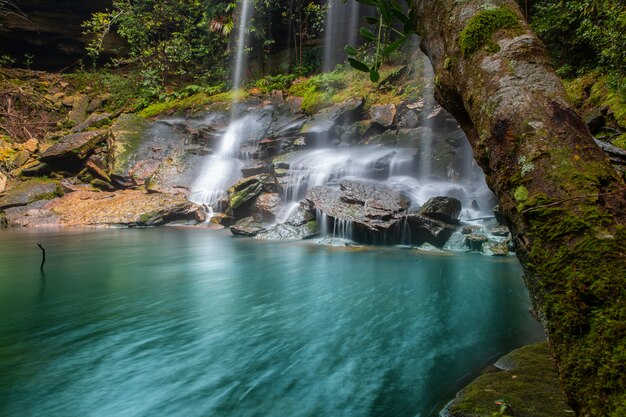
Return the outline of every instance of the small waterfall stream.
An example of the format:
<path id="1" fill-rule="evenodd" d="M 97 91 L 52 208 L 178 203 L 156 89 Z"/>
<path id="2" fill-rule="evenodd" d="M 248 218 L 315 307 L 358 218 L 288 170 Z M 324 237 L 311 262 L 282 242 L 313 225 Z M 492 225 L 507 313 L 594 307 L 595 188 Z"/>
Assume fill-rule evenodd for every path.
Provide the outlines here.
<path id="1" fill-rule="evenodd" d="M 332 71 L 337 64 L 344 62 L 346 58 L 344 50 L 346 44 L 356 46 L 358 38 L 358 29 L 361 12 L 360 2 L 354 1 L 349 1 L 345 3 L 341 0 L 328 0 L 327 4 L 328 8 L 325 24 L 324 33 L 324 48 L 323 67 L 324 71 Z"/>

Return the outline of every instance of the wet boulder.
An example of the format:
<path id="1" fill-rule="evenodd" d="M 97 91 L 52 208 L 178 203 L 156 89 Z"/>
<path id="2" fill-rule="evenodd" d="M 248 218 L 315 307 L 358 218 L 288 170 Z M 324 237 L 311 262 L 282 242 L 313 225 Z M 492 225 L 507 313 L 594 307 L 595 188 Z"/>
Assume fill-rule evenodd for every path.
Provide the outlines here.
<path id="1" fill-rule="evenodd" d="M 489 241 L 488 237 L 484 235 L 480 234 L 471 234 L 466 236 L 465 240 L 465 244 L 470 251 L 481 252 L 483 247 L 483 244 Z"/>
<path id="2" fill-rule="evenodd" d="M 264 230 L 258 233 L 254 238 L 268 240 L 301 240 L 310 238 L 318 235 L 317 224 L 313 215 L 302 207 L 300 207 L 289 216 L 285 222 L 271 225 Z"/>
<path id="3" fill-rule="evenodd" d="M 250 211 L 255 219 L 266 222 L 273 222 L 278 214 L 282 206 L 282 199 L 278 193 L 262 193 L 255 198 Z"/>
<path id="4" fill-rule="evenodd" d="M 242 174 L 244 177 L 248 177 L 253 176 L 264 173 L 267 173 L 271 170 L 267 162 L 256 160 L 251 160 L 246 163 L 241 169 Z"/>
<path id="5" fill-rule="evenodd" d="M 461 203 L 458 199 L 451 197 L 443 197 L 434 197 L 428 200 L 419 210 L 420 215 L 424 216 L 444 222 L 448 224 L 457 224 L 460 212 L 461 212 Z"/>
<path id="6" fill-rule="evenodd" d="M 267 225 L 254 219 L 253 217 L 248 217 L 237 221 L 234 225 L 230 226 L 230 230 L 233 235 L 238 236 L 249 237 L 253 237 L 265 229 Z"/>
<path id="7" fill-rule="evenodd" d="M 276 189 L 275 178 L 268 174 L 260 174 L 255 176 L 244 178 L 239 181 L 227 190 L 229 198 L 229 205 L 227 211 L 228 214 L 232 214 L 236 217 L 242 217 L 250 213 L 251 204 L 257 196 L 264 192 L 274 192 Z"/>

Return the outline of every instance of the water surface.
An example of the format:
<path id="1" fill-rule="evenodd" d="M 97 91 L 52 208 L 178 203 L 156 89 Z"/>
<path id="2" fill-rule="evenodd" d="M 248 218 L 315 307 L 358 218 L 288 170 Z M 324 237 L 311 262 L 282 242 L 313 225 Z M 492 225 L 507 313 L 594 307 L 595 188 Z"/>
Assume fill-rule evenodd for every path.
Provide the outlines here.
<path id="1" fill-rule="evenodd" d="M 232 238 L 225 233 L 198 229 L 161 228 L 140 230 L 0 231 L 0 416 L 242 416 L 276 417 L 317 416 L 434 416 L 442 405 L 495 358 L 520 345 L 541 339 L 542 331 L 528 312 L 529 300 L 521 279 L 521 269 L 515 258 L 490 258 L 470 254 L 438 255 L 397 248 L 350 250 L 305 243 L 281 243 Z M 48 248 L 45 275 L 39 274 L 40 253 L 37 242 Z"/>

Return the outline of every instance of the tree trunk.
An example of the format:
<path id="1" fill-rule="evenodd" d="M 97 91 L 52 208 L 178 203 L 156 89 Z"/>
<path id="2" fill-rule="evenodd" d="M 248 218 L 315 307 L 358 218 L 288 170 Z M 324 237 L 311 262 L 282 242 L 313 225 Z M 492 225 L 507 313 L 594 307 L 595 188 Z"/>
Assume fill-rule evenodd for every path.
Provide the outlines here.
<path id="1" fill-rule="evenodd" d="M 626 409 L 626 186 L 607 158 L 593 140 L 589 131 L 569 102 L 559 79 L 551 68 L 544 46 L 529 29 L 517 4 L 512 0 L 413 0 L 424 52 L 429 56 L 435 70 L 436 99 L 454 115 L 467 135 L 490 186 L 500 200 L 500 209 L 509 223 L 535 309 L 545 327 L 563 386 L 572 406 L 580 416 L 625 416 Z"/>

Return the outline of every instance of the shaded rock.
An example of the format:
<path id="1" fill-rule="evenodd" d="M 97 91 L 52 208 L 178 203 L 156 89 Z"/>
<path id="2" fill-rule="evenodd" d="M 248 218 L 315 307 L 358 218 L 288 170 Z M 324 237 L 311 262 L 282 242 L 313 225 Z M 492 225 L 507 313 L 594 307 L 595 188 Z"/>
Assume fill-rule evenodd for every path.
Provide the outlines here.
<path id="1" fill-rule="evenodd" d="M 601 128 L 605 126 L 606 121 L 601 109 L 597 108 L 593 108 L 582 115 L 583 120 L 587 125 L 590 131 L 594 134 L 600 131 Z"/>
<path id="2" fill-rule="evenodd" d="M 94 178 L 90 183 L 90 184 L 99 189 L 106 191 L 114 191 L 115 187 L 111 184 L 99 178 Z"/>
<path id="3" fill-rule="evenodd" d="M 87 110 L 90 101 L 89 97 L 85 95 L 80 94 L 73 97 L 72 104 L 72 108 L 68 115 L 68 119 L 73 125 L 77 125 L 81 123 L 86 119 L 87 115 Z"/>
<path id="4" fill-rule="evenodd" d="M 63 137 L 55 144 L 50 147 L 41 155 L 40 160 L 43 162 L 57 163 L 72 162 L 83 160 L 92 153 L 95 148 L 108 137 L 108 132 L 104 130 L 93 131 L 71 134 Z"/>
<path id="5" fill-rule="evenodd" d="M 232 234 L 238 236 L 253 237 L 257 235 L 261 231 L 265 230 L 265 226 L 263 223 L 259 222 L 252 217 L 247 217 L 236 222 L 234 225 L 230 226 L 230 230 Z"/>
<path id="6" fill-rule="evenodd" d="M 99 127 L 109 122 L 111 115 L 110 113 L 93 113 L 85 120 L 81 123 L 75 126 L 71 130 L 71 132 L 74 133 L 80 132 L 92 127 Z"/>
<path id="7" fill-rule="evenodd" d="M 26 150 L 22 150 L 18 152 L 17 152 L 12 159 L 12 162 L 15 166 L 20 167 L 24 165 L 29 160 L 30 156 L 30 152 Z"/>
<path id="8" fill-rule="evenodd" d="M 47 208 L 50 202 L 46 200 L 40 200 L 25 206 L 14 207 L 6 209 L 4 216 L 4 225 L 14 227 L 28 227 L 45 226 L 58 225 L 60 222 L 60 217 L 55 213 Z"/>
<path id="9" fill-rule="evenodd" d="M 444 222 L 417 214 L 414 214 L 407 217 L 410 233 L 409 243 L 421 245 L 425 242 L 429 243 L 438 248 L 442 248 L 449 239 L 454 231 L 454 228 Z"/>
<path id="10" fill-rule="evenodd" d="M 504 415 L 532 417 L 565 417 L 574 415 L 561 388 L 556 370 L 546 342 L 542 342 L 537 344 L 526 346 L 516 350 L 499 359 L 495 364 L 493 371 L 481 375 L 456 395 L 455 399 L 450 402 L 438 415 L 452 417 L 477 417 L 497 415 L 500 410 L 500 405 L 495 402 L 505 398 L 507 408 Z"/>
<path id="11" fill-rule="evenodd" d="M 459 215 L 461 210 L 461 203 L 458 199 L 451 197 L 433 197 L 426 202 L 419 210 L 419 214 L 428 217 L 450 224 L 457 224 Z"/>
<path id="12" fill-rule="evenodd" d="M 282 206 L 282 199 L 278 193 L 262 193 L 254 201 L 251 208 L 251 212 L 254 218 L 260 221 L 268 222 L 272 222 L 274 221 Z"/>
<path id="13" fill-rule="evenodd" d="M 469 249 L 471 251 L 482 252 L 483 243 L 489 242 L 488 236 L 477 234 L 472 234 L 465 237 L 465 244 Z"/>
<path id="14" fill-rule="evenodd" d="M 395 104 L 386 104 L 382 105 L 372 105 L 369 111 L 369 114 L 372 121 L 373 122 L 387 128 L 391 127 L 394 123 L 396 116 L 397 111 Z"/>
<path id="15" fill-rule="evenodd" d="M 23 206 L 27 205 L 38 200 L 54 198 L 62 194 L 62 190 L 57 181 L 44 180 L 38 179 L 31 179 L 31 180 L 10 184 L 12 186 L 6 190 L 4 195 L 0 197 L 0 210 L 12 207 Z"/>
<path id="16" fill-rule="evenodd" d="M 106 170 L 107 168 L 107 163 L 106 158 L 102 155 L 93 155 L 87 160 L 86 167 L 93 175 L 98 177 L 107 182 L 107 183 L 111 183 L 111 179 Z"/>
<path id="17" fill-rule="evenodd" d="M 46 175 L 52 172 L 53 168 L 50 164 L 46 163 L 38 163 L 30 167 L 24 167 L 21 171 L 22 176 L 41 176 Z"/>
<path id="18" fill-rule="evenodd" d="M 324 145 L 330 143 L 332 134 L 336 125 L 347 124 L 352 123 L 362 118 L 364 102 L 364 99 L 352 99 L 332 106 L 322 110 L 302 126 L 301 132 L 305 137 L 308 143 Z"/>
<path id="19" fill-rule="evenodd" d="M 503 213 L 500 210 L 500 209 L 499 205 L 495 205 L 497 206 L 494 206 L 493 211 L 496 221 L 501 225 L 506 225 L 507 223 Z"/>

